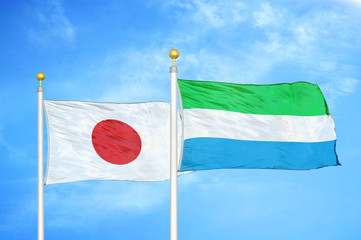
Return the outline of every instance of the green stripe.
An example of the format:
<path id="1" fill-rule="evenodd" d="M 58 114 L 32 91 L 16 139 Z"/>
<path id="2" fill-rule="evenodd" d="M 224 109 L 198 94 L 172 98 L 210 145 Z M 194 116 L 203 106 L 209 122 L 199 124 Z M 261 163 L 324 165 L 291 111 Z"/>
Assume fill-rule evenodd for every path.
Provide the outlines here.
<path id="1" fill-rule="evenodd" d="M 214 109 L 252 114 L 273 115 L 284 115 L 307 116 L 328 115 L 329 113 L 326 101 L 318 85 L 305 82 L 298 82 L 290 84 L 259 85 L 224 83 L 218 82 L 196 81 L 184 80 L 178 79 L 178 83 L 181 95 L 183 109 L 197 108 L 204 109 Z"/>

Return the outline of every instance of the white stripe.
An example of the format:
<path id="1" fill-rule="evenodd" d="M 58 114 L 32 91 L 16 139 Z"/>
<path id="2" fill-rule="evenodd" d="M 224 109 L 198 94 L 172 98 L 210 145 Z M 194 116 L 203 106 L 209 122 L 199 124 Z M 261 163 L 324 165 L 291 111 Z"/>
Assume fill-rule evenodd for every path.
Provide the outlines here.
<path id="1" fill-rule="evenodd" d="M 313 142 L 330 141 L 336 139 L 336 134 L 334 128 L 334 122 L 331 115 L 315 116 L 300 116 L 278 115 L 269 115 L 247 114 L 220 110 L 202 109 L 184 109 L 184 131 L 185 139 L 200 137 L 226 138 L 233 139 L 257 141 L 272 141 L 295 142 Z"/>

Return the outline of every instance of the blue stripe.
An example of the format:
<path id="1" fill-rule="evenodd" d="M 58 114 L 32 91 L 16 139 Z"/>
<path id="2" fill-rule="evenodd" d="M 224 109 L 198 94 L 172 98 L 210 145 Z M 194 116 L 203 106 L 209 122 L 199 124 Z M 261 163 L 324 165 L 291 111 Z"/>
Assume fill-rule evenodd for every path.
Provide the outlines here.
<path id="1" fill-rule="evenodd" d="M 336 141 L 331 141 L 311 143 L 297 142 L 276 142 L 254 141 L 237 140 L 220 138 L 192 138 L 185 140 L 181 167 L 180 171 L 201 170 L 225 168 L 243 168 L 274 169 L 305 170 L 319 168 L 327 166 L 333 166 L 340 165 L 335 149 Z"/>

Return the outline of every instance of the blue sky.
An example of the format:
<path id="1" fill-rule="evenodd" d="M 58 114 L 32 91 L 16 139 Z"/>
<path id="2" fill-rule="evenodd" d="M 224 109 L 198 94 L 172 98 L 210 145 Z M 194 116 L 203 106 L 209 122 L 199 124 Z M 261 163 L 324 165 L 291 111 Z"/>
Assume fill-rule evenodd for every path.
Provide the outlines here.
<path id="1" fill-rule="evenodd" d="M 169 67 L 172 63 L 167 52 L 175 47 L 181 52 L 178 60 L 179 78 L 203 80 L 261 84 L 307 81 L 319 84 L 324 93 L 335 121 L 338 139 L 337 150 L 342 166 L 307 171 L 257 170 L 217 170 L 197 172 L 179 178 L 179 239 L 191 239 L 313 240 L 361 239 L 361 179 L 360 108 L 361 68 L 361 0 L 249 1 L 226 0 L 222 1 L 191 0 L 151 1 L 20 1 L 0 2 L 0 23 L 2 35 L 0 39 L 0 61 L 2 78 L 0 84 L 0 239 L 36 239 L 37 223 L 37 88 L 36 72 L 43 71 L 47 78 L 43 81 L 45 99 L 120 102 L 169 101 Z M 45 186 L 45 239 L 127 239 L 169 239 L 169 182 L 147 183 L 107 181 L 93 181 Z"/>

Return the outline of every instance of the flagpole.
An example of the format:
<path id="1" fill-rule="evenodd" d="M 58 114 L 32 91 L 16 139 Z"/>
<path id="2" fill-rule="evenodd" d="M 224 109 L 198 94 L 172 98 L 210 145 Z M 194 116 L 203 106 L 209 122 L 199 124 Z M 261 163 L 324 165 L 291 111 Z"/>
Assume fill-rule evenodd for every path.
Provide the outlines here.
<path id="1" fill-rule="evenodd" d="M 44 240 L 44 184 L 43 179 L 44 165 L 43 144 L 44 146 L 43 135 L 43 94 L 44 90 L 41 84 L 43 79 L 44 81 L 45 75 L 40 71 L 36 76 L 39 81 L 40 81 L 40 85 L 37 89 L 38 97 L 38 240 Z"/>
<path id="2" fill-rule="evenodd" d="M 179 52 L 175 49 L 173 49 L 169 52 L 169 56 L 173 59 L 173 66 L 170 67 L 170 80 L 171 84 L 170 91 L 171 98 L 170 99 L 170 106 L 171 104 L 170 113 L 171 128 L 170 135 L 170 146 L 171 144 L 170 153 L 170 240 L 178 240 L 178 228 L 177 195 L 177 176 L 178 172 L 177 161 L 177 74 L 178 70 L 175 64 L 175 59 L 179 56 Z"/>

